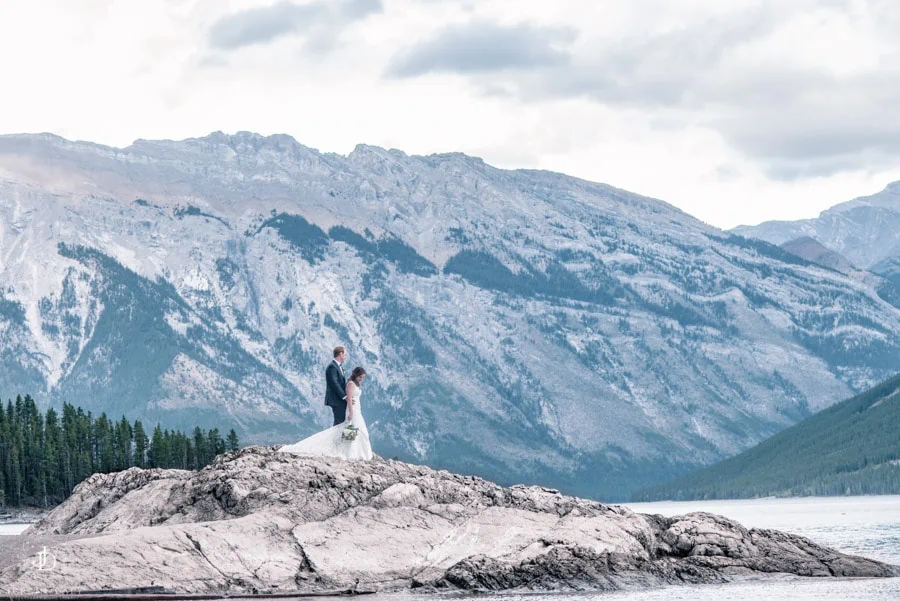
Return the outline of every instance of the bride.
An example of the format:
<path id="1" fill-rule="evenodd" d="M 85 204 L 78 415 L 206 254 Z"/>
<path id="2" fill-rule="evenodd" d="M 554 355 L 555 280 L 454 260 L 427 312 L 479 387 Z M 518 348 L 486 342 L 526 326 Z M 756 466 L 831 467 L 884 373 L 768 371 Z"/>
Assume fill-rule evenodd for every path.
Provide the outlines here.
<path id="1" fill-rule="evenodd" d="M 345 422 L 313 435 L 294 444 L 282 446 L 278 451 L 293 454 L 337 457 L 345 459 L 370 460 L 374 457 L 366 424 L 360 407 L 361 385 L 366 376 L 365 370 L 361 367 L 355 367 L 352 372 L 346 387 L 347 409 Z M 359 430 L 354 440 L 347 440 L 343 439 L 343 432 L 350 424 Z"/>

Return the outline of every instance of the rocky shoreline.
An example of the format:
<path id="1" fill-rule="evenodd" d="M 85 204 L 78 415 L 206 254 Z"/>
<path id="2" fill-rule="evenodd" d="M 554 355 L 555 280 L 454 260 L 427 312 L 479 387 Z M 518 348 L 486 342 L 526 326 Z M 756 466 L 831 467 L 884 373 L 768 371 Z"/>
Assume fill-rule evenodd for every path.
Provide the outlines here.
<path id="1" fill-rule="evenodd" d="M 626 508 L 571 497 L 540 487 L 502 487 L 483 480 L 396 461 L 349 462 L 276 453 L 275 447 L 251 447 L 223 455 L 199 472 L 134 468 L 114 474 L 95 475 L 79 485 L 69 499 L 17 537 L 24 546 L 46 545 L 53 558 L 53 569 L 36 570 L 29 558 L 0 549 L 0 590 L 17 594 L 57 593 L 75 590 L 157 586 L 185 593 L 251 593 L 301 590 L 316 591 L 357 587 L 370 590 L 608 590 L 682 583 L 719 583 L 747 576 L 783 573 L 813 577 L 900 577 L 900 568 L 839 553 L 801 537 L 770 530 L 747 529 L 733 521 L 704 512 L 670 518 L 635 513 Z"/>
<path id="2" fill-rule="evenodd" d="M 48 509 L 34 508 L 18 508 L 12 508 L 0 509 L 0 524 L 15 524 L 32 523 L 39 520 L 48 513 Z"/>

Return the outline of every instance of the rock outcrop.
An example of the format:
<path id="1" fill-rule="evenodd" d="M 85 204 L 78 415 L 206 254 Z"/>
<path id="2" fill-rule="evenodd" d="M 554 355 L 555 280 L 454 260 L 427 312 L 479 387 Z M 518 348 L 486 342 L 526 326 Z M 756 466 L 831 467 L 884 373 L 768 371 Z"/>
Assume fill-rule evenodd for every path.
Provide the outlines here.
<path id="1" fill-rule="evenodd" d="M 358 587 L 383 590 L 414 587 L 500 590 L 517 589 L 603 590 L 684 582 L 722 582 L 741 575 L 781 572 L 805 576 L 883 577 L 900 575 L 897 568 L 866 559 L 844 555 L 797 536 L 766 530 L 749 530 L 728 519 L 701 512 L 673 518 L 636 514 L 625 508 L 567 496 L 543 487 L 504 487 L 476 478 L 394 461 L 350 462 L 277 453 L 274 447 L 250 447 L 218 457 L 213 464 L 200 471 L 130 469 L 119 473 L 93 476 L 77 487 L 74 495 L 23 534 L 57 541 L 47 548 L 54 558 L 53 569 L 39 570 L 26 558 L 0 572 L 0 589 L 15 593 L 42 593 L 86 589 L 161 586 L 184 592 L 242 593 Z"/>

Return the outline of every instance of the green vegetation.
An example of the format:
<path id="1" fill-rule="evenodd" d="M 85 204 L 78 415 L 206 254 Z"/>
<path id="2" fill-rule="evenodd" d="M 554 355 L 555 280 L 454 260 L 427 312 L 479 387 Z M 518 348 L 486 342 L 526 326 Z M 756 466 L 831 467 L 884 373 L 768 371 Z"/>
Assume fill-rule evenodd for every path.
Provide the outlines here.
<path id="1" fill-rule="evenodd" d="M 335 226 L 329 229 L 328 236 L 333 240 L 343 242 L 354 248 L 360 256 L 370 261 L 377 259 L 383 259 L 393 264 L 401 273 L 405 273 L 423 276 L 429 276 L 438 273 L 437 268 L 429 261 L 418 253 L 410 246 L 396 236 L 386 236 L 376 241 L 366 229 L 370 237 L 364 237 L 353 230 L 343 226 Z"/>
<path id="2" fill-rule="evenodd" d="M 179 219 L 182 219 L 186 216 L 199 216 L 215 220 L 228 227 L 228 223 L 220 217 L 203 211 L 197 207 L 189 204 L 183 208 L 176 208 L 174 211 L 174 216 Z"/>
<path id="3" fill-rule="evenodd" d="M 427 343 L 420 334 L 416 325 L 427 330 L 429 323 L 428 317 L 419 310 L 400 297 L 384 291 L 374 316 L 377 321 L 377 330 L 383 341 L 387 343 L 399 361 L 407 365 L 417 364 L 429 366 L 435 366 L 437 362 L 437 357 L 435 352 Z"/>
<path id="4" fill-rule="evenodd" d="M 381 238 L 378 242 L 378 251 L 383 257 L 395 265 L 401 272 L 414 274 L 424 276 L 434 275 L 438 272 L 436 267 L 429 261 L 420 255 L 411 247 L 400 239 L 395 236 Z"/>
<path id="5" fill-rule="evenodd" d="M 325 252 L 329 243 L 328 237 L 322 229 L 300 216 L 284 213 L 280 213 L 273 216 L 262 224 L 258 231 L 268 227 L 275 230 L 280 236 L 294 247 L 306 261 L 312 264 L 316 264 L 325 257 Z"/>
<path id="6" fill-rule="evenodd" d="M 41 415 L 33 398 L 19 396 L 4 409 L 0 403 L 0 505 L 49 507 L 63 501 L 81 481 L 93 474 L 119 471 L 132 467 L 194 469 L 202 468 L 227 449 L 239 449 L 238 437 L 233 428 L 224 440 L 216 427 L 206 432 L 197 426 L 190 437 L 179 431 L 161 429 L 158 424 L 149 437 L 141 421 L 130 422 L 123 417 L 117 422 L 109 419 L 105 413 L 96 418 L 66 402 L 61 417 L 53 407 Z"/>
<path id="7" fill-rule="evenodd" d="M 25 324 L 25 310 L 21 303 L 14 300 L 9 300 L 3 297 L 2 292 L 0 292 L 0 320 L 8 321 L 14 324 Z"/>
<path id="8" fill-rule="evenodd" d="M 746 498 L 769 496 L 811 496 L 875 494 L 900 494 L 900 375 L 865 392 L 831 407 L 768 439 L 741 454 L 663 485 L 647 489 L 634 496 L 641 500 L 674 499 L 678 500 L 695 499 Z"/>
<path id="9" fill-rule="evenodd" d="M 720 237 L 707 235 L 708 238 L 747 250 L 755 251 L 759 256 L 774 259 L 783 263 L 792 264 L 803 266 L 809 266 L 824 267 L 813 262 L 809 261 L 778 246 L 762 240 L 732 234 L 725 237 Z"/>
<path id="10" fill-rule="evenodd" d="M 328 236 L 333 240 L 343 242 L 355 248 L 361 255 L 370 255 L 374 256 L 378 254 L 377 244 L 349 228 L 342 226 L 332 226 L 328 232 Z"/>
<path id="11" fill-rule="evenodd" d="M 613 304 L 625 294 L 624 288 L 613 278 L 598 274 L 597 289 L 588 288 L 575 274 L 571 272 L 558 260 L 550 260 L 542 271 L 530 265 L 522 265 L 518 272 L 514 272 L 489 252 L 478 250 L 462 250 L 448 260 L 444 267 L 444 273 L 459 275 L 470 283 L 483 288 L 529 298 L 536 296 L 543 296 L 602 304 Z"/>

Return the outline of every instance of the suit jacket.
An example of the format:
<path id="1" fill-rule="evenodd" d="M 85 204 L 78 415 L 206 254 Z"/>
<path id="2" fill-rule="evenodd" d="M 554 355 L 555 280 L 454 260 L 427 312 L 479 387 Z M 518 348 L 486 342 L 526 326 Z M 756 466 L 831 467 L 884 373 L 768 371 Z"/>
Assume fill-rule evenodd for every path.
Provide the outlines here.
<path id="1" fill-rule="evenodd" d="M 336 361 L 331 361 L 326 370 L 326 388 L 325 405 L 335 407 L 346 407 L 346 379 L 340 367 Z"/>

